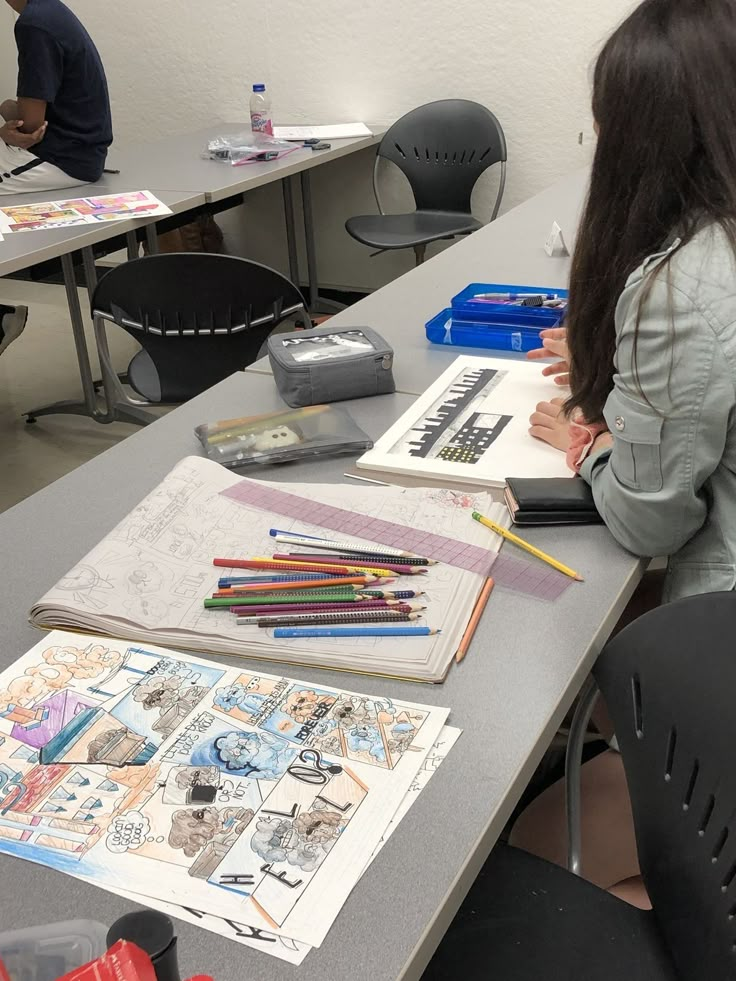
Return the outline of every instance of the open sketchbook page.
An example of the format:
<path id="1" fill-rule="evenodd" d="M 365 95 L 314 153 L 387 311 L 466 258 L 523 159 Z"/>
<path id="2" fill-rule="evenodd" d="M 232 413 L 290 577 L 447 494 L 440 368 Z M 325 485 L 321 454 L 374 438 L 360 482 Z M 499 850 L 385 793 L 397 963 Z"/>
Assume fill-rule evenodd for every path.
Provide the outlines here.
<path id="1" fill-rule="evenodd" d="M 297 529 L 308 534 L 326 534 L 319 526 L 258 510 L 221 494 L 242 480 L 215 463 L 196 457 L 182 459 L 164 481 L 31 609 L 31 620 L 38 626 L 83 628 L 129 639 L 221 653 L 237 654 L 436 681 L 444 676 L 470 616 L 484 577 L 444 564 L 429 567 L 426 575 L 400 578 L 398 589 L 423 589 L 427 608 L 422 622 L 443 632 L 436 636 L 400 639 L 360 638 L 276 640 L 271 630 L 239 625 L 228 610 L 204 610 L 203 598 L 216 590 L 218 578 L 230 571 L 212 566 L 213 559 L 270 556 L 277 550 L 269 528 Z M 505 522 L 505 508 L 490 503 L 487 495 L 444 490 L 269 483 L 307 498 L 442 535 L 496 552 L 500 540 L 470 518 L 474 508 Z"/>
<path id="2" fill-rule="evenodd" d="M 197 910 L 182 907 L 121 890 L 114 890 L 117 894 L 134 902 L 149 906 L 169 915 L 206 929 L 223 937 L 296 965 L 301 964 L 311 949 L 308 945 L 241 924 L 209 915 Z M 436 742 L 424 760 L 411 786 L 386 830 L 369 863 L 374 860 L 446 757 L 462 733 L 460 729 L 444 725 Z"/>
<path id="3" fill-rule="evenodd" d="M 318 947 L 361 874 L 440 733 L 449 710 L 370 697 L 208 662 L 171 651 L 54 631 L 0 676 L 0 852 L 36 862 L 107 888 L 124 884 L 133 892 L 249 925 Z"/>

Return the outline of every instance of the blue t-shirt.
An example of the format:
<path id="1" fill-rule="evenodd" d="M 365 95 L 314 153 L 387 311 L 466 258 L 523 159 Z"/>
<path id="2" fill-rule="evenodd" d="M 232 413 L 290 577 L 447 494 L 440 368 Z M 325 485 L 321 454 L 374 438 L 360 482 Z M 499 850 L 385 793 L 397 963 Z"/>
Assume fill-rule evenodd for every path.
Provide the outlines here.
<path id="1" fill-rule="evenodd" d="M 30 0 L 16 21 L 15 34 L 18 51 L 18 97 L 41 100 L 47 103 L 47 129 L 44 139 L 30 151 L 44 161 L 55 165 L 76 180 L 93 182 L 101 178 L 108 149 L 113 139 L 111 114 L 106 77 L 99 53 L 89 35 L 77 17 L 59 0 Z"/>

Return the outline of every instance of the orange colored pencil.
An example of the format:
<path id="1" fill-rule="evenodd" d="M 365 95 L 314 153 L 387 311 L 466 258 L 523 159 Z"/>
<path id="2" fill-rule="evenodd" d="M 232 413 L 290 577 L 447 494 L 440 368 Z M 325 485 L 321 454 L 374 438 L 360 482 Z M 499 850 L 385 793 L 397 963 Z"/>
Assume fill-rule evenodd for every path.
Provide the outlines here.
<path id="1" fill-rule="evenodd" d="M 484 612 L 494 587 L 494 579 L 488 578 L 479 596 L 467 627 L 455 656 L 456 663 L 461 663 L 465 657 L 471 644 L 481 618 Z"/>

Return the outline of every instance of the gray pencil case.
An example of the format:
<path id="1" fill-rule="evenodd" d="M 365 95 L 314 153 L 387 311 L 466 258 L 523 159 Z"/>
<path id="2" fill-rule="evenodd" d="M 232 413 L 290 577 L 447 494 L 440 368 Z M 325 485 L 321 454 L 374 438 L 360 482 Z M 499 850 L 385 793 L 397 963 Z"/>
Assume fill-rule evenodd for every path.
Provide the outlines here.
<path id="1" fill-rule="evenodd" d="M 378 333 L 367 327 L 332 329 L 327 328 L 272 335 L 268 342 L 269 359 L 278 390 L 286 403 L 293 408 L 391 393 L 395 391 L 393 375 L 393 350 Z"/>

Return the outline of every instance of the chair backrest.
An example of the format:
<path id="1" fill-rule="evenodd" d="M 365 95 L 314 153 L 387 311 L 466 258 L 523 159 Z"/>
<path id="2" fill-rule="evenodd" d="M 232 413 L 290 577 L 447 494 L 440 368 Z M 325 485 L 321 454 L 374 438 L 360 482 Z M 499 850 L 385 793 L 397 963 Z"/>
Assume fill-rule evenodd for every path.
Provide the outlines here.
<path id="1" fill-rule="evenodd" d="M 161 384 L 161 401 L 180 402 L 189 399 L 254 361 L 265 339 L 286 316 L 306 308 L 300 290 L 285 277 L 269 267 L 241 258 L 214 254 L 170 253 L 136 259 L 113 269 L 100 280 L 92 299 L 93 316 L 115 323 L 136 338 L 154 362 Z"/>
<path id="2" fill-rule="evenodd" d="M 693 981 L 725 981 L 736 977 L 736 593 L 717 593 L 688 598 L 645 614 L 608 643 L 593 672 L 612 715 L 625 767 L 632 802 L 641 870 L 658 921 L 680 975 Z"/>
<path id="3" fill-rule="evenodd" d="M 461 212 L 470 214 L 471 195 L 478 178 L 490 167 L 507 159 L 506 141 L 502 127 L 494 114 L 482 105 L 467 100 L 449 99 L 430 103 L 412 110 L 390 127 L 379 145 L 378 156 L 391 161 L 399 167 L 410 183 L 418 209 Z"/>

